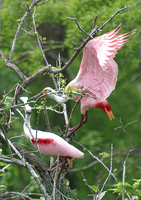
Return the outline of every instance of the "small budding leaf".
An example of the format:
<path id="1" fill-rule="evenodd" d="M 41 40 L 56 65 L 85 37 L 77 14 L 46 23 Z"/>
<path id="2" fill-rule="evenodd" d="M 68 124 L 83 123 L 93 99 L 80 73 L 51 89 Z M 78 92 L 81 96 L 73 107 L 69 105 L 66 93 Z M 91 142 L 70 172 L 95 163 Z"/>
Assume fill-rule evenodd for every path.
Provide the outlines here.
<path id="1" fill-rule="evenodd" d="M 77 87 L 74 87 L 73 89 L 74 91 L 78 91 Z"/>
<path id="2" fill-rule="evenodd" d="M 139 187 L 140 183 L 139 182 L 135 182 L 133 185 L 133 188 L 136 189 Z"/>
<path id="3" fill-rule="evenodd" d="M 103 152 L 98 154 L 104 158 L 107 158 L 109 155 L 109 153 Z"/>
<path id="4" fill-rule="evenodd" d="M 98 186 L 94 185 L 91 186 L 91 187 L 94 192 L 96 193 L 98 189 Z"/>
<path id="5" fill-rule="evenodd" d="M 11 107 L 11 103 L 7 102 L 5 106 L 5 111 L 6 113 L 10 111 Z"/>

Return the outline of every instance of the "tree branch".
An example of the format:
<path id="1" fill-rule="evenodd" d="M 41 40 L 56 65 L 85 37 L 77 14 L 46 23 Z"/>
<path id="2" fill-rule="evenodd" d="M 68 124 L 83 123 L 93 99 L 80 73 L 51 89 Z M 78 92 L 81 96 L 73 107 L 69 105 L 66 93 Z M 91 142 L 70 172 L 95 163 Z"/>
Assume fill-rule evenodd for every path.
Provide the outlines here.
<path id="1" fill-rule="evenodd" d="M 41 1 L 42 0 L 36 0 L 38 1 L 33 0 L 31 4 L 27 9 L 26 7 L 26 12 L 21 21 L 18 28 L 14 38 L 11 50 L 9 57 L 10 62 L 12 59 L 16 44 L 20 31 L 27 17 L 32 9 L 37 3 Z"/>
<path id="2" fill-rule="evenodd" d="M 22 165 L 28 169 L 28 170 L 34 178 L 36 182 L 39 186 L 45 197 L 47 200 L 47 194 L 46 189 L 47 188 L 48 193 L 50 193 L 51 195 L 52 189 L 52 185 L 50 181 L 49 182 L 50 178 L 51 177 L 47 177 L 47 171 L 45 167 L 34 154 L 27 152 L 24 150 L 20 148 L 11 142 L 8 138 L 6 139 L 4 134 L 3 134 L 1 130 L 0 131 L 0 138 L 2 143 L 6 146 L 8 146 L 9 145 L 13 151 L 20 159 L 21 160 L 20 165 Z M 32 167 L 32 165 L 33 165 L 40 175 L 43 180 L 44 180 L 46 187 L 45 189 L 44 185 L 41 182 L 38 176 Z M 12 160 L 14 161 L 18 164 L 17 160 Z M 6 141 L 8 141 L 8 145 L 7 143 Z"/>
<path id="3" fill-rule="evenodd" d="M 97 33 L 98 31 L 102 32 L 101 31 L 105 25 L 107 25 L 116 15 L 122 11 L 123 11 L 131 6 L 125 6 L 125 7 L 118 10 L 117 11 L 117 12 L 112 15 L 99 29 L 97 26 L 95 26 L 89 35 L 77 49 L 76 51 L 72 56 L 68 62 L 66 62 L 64 66 L 60 69 L 56 70 L 52 70 L 52 73 L 58 73 L 63 71 L 67 68 L 68 68 L 71 63 L 72 63 L 79 53 L 90 39 L 92 38 L 90 37 L 94 37 Z M 80 27 L 79 22 L 78 24 L 78 20 L 77 23 L 79 26 Z M 97 17 L 98 16 L 96 16 L 95 21 Z M 82 30 L 80 28 L 78 29 Z M 77 20 L 76 18 L 75 21 Z M 84 30 L 83 31 L 84 33 Z"/>
<path id="4" fill-rule="evenodd" d="M 98 30 L 100 31 L 104 29 L 103 28 L 107 23 L 108 25 L 109 21 L 111 21 L 116 15 L 122 11 L 123 11 L 131 6 L 129 5 L 130 6 L 126 6 L 116 11 L 116 13 L 111 16 Z"/>
<path id="5" fill-rule="evenodd" d="M 9 59 L 8 61 L 4 56 L 3 52 L 0 50 L 0 55 L 2 59 L 6 65 L 8 67 L 13 70 L 13 71 L 17 73 L 17 74 L 23 81 L 27 79 L 25 78 L 27 78 L 19 68 L 14 64 L 10 62 L 9 63 Z"/>
<path id="6" fill-rule="evenodd" d="M 129 7 L 130 6 L 126 7 L 125 7 L 119 10 L 113 15 L 112 15 L 110 19 L 108 19 L 98 30 L 98 28 L 96 25 L 93 30 L 92 30 L 89 37 L 86 38 L 80 46 L 81 47 L 78 47 L 76 51 L 72 56 L 68 62 L 66 63 L 65 64 L 62 68 L 55 70 L 57 69 L 50 68 L 50 65 L 48 65 L 39 70 L 34 74 L 28 78 L 24 75 L 23 74 L 16 66 L 15 68 L 15 64 L 12 68 L 22 79 L 23 81 L 24 79 L 23 85 L 22 83 L 21 87 L 25 88 L 36 78 L 46 72 L 51 73 L 55 73 L 53 74 L 59 73 L 65 70 L 74 60 L 82 49 L 90 39 L 91 38 L 90 36 L 95 36 L 97 32 L 98 31 L 99 31 L 114 17 L 120 12 L 124 10 Z M 23 89 L 19 88 L 15 96 L 14 100 L 16 100 L 13 102 L 16 102 L 19 95 L 22 91 L 22 90 Z M 34 4 L 32 3 L 29 9 L 31 10 Z M 15 39 L 14 41 L 18 40 L 17 39 L 15 35 Z M 9 61 L 9 64 L 8 62 L 9 67 L 11 66 Z M 12 43 L 15 44 L 15 42 Z M 14 48 L 15 47 L 11 48 L 14 49 Z M 12 53 L 14 51 L 13 49 Z M 22 22 L 21 24 L 23 24 Z"/>
<path id="7" fill-rule="evenodd" d="M 126 199 L 124 197 L 124 195 L 126 191 L 125 187 L 126 187 L 125 183 L 125 179 L 126 175 L 125 176 L 126 172 L 126 163 L 129 156 L 132 151 L 134 151 L 134 149 L 131 149 L 128 153 L 125 160 L 123 164 L 123 169 L 122 182 L 123 186 L 122 199 L 122 200 Z M 131 200 L 131 198 L 128 193 L 126 193 L 129 199 Z"/>
<path id="8" fill-rule="evenodd" d="M 32 16 L 33 20 L 34 29 L 37 34 L 36 34 L 39 47 L 45 62 L 48 67 L 51 68 L 44 53 L 42 46 L 40 41 L 38 32 L 37 31 L 35 20 L 35 11 L 36 11 L 34 7 L 34 11 Z M 51 76 L 55 87 L 57 90 L 57 85 L 54 77 L 52 73 L 51 72 Z"/>
<path id="9" fill-rule="evenodd" d="M 112 167 L 113 155 L 113 144 L 111 144 L 111 154 L 110 167 L 109 173 L 101 188 L 99 195 L 98 193 L 98 199 L 102 193 L 105 186 L 107 182 L 111 175 L 112 171 Z"/>
<path id="10" fill-rule="evenodd" d="M 109 175 L 110 173 L 112 177 L 117 181 L 117 179 L 113 173 L 111 172 L 110 171 L 108 168 L 99 158 L 92 154 L 93 153 L 81 144 L 73 140 L 72 141 L 78 144 L 84 148 L 84 150 L 85 148 L 87 152 L 95 159 L 104 166 L 104 167 L 109 173 Z"/>

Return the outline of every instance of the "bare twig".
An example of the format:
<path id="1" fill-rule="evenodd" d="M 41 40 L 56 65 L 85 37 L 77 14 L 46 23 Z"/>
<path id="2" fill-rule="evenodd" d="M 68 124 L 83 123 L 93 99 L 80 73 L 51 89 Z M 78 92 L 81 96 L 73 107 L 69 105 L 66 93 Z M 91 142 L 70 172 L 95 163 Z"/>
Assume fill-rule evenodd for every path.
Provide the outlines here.
<path id="1" fill-rule="evenodd" d="M 113 153 L 113 144 L 111 144 L 111 154 L 110 167 L 109 173 L 101 188 L 100 192 L 98 196 L 98 199 L 100 197 L 101 193 L 102 193 L 105 186 L 111 175 L 112 171 L 112 167 Z"/>
<path id="2" fill-rule="evenodd" d="M 79 143 L 74 140 L 71 140 L 76 143 L 85 149 L 86 149 L 87 152 L 95 159 L 104 166 L 104 167 L 115 180 L 117 181 L 117 179 L 113 173 L 111 172 L 110 171 L 108 168 L 99 158 L 92 154 L 92 152 L 86 148 L 86 147 Z"/>
<path id="3" fill-rule="evenodd" d="M 32 180 L 24 189 L 17 197 L 17 200 L 21 195 L 25 194 L 24 193 L 27 189 L 29 187 L 36 181 L 34 180 Z"/>
<path id="4" fill-rule="evenodd" d="M 44 0 L 43 1 L 42 3 L 36 3 L 36 6 L 40 6 L 48 2 L 49 0 L 44 1 Z"/>
<path id="5" fill-rule="evenodd" d="M 123 11 L 131 6 L 125 6 L 125 7 L 120 9 L 116 11 L 117 12 L 113 14 L 102 26 L 98 29 L 99 31 L 103 30 L 103 28 L 107 23 L 108 25 L 109 21 L 111 21 L 116 15 L 122 11 Z"/>
<path id="6" fill-rule="evenodd" d="M 16 95 L 15 93 L 14 102 L 17 102 L 18 97 L 21 93 L 22 92 L 22 88 L 26 88 L 27 86 L 31 84 L 32 80 L 33 81 L 39 76 L 43 74 L 48 71 L 50 71 L 49 66 L 46 66 L 36 72 L 28 78 L 25 79 L 27 80 L 23 80 L 25 81 L 21 84 L 21 88 L 18 89 Z"/>
<path id="7" fill-rule="evenodd" d="M 9 57 L 10 62 L 12 59 L 16 44 L 20 31 L 25 21 L 31 10 L 34 6 L 35 5 L 35 1 L 32 1 L 32 2 L 29 8 L 25 10 L 27 11 L 26 12 L 21 21 L 18 27 L 17 31 L 15 35 L 15 38 L 14 38 L 11 50 Z"/>
<path id="8" fill-rule="evenodd" d="M 67 19 L 74 20 L 76 23 L 79 29 L 83 32 L 89 37 L 90 37 L 90 39 L 94 38 L 90 35 L 84 30 L 83 30 L 79 24 L 77 19 L 75 18 L 67 17 Z"/>
<path id="9" fill-rule="evenodd" d="M 94 20 L 92 29 L 94 29 L 96 25 L 97 17 L 97 15 Z"/>
<path id="10" fill-rule="evenodd" d="M 40 41 L 38 32 L 36 26 L 35 20 L 35 16 L 36 8 L 34 8 L 33 16 L 32 14 L 34 28 L 37 39 L 38 44 L 43 57 L 45 61 L 46 65 L 50 65 L 49 64 L 45 55 L 43 51 L 42 46 Z"/>
<path id="11" fill-rule="evenodd" d="M 32 9 L 37 3 L 41 1 L 42 0 L 36 0 L 38 1 L 33 0 L 31 4 L 27 9 L 26 7 L 26 12 L 21 21 L 16 32 L 15 37 L 13 41 L 12 47 L 11 50 L 9 57 L 10 62 L 12 59 L 16 44 L 20 31 L 27 17 Z"/>
<path id="12" fill-rule="evenodd" d="M 37 32 L 35 20 L 35 14 L 36 10 L 34 7 L 34 12 L 32 16 L 33 20 L 34 29 L 36 33 L 38 44 L 43 57 L 47 66 L 49 66 L 49 68 L 51 68 L 44 53 L 42 46 L 40 41 L 38 32 Z M 52 73 L 51 72 L 51 76 L 55 87 L 57 90 L 57 85 L 54 77 Z"/>
<path id="13" fill-rule="evenodd" d="M 127 126 L 131 125 L 133 123 L 137 122 L 137 120 L 135 120 L 131 122 L 127 123 L 124 127 L 122 120 L 121 122 L 121 118 L 119 119 L 116 118 L 117 121 L 120 122 L 121 126 L 115 128 L 114 130 L 121 129 L 122 129 L 125 134 L 129 137 L 133 145 L 133 148 L 135 148 L 135 144 L 132 138 L 128 132 L 126 130 Z"/>
<path id="14" fill-rule="evenodd" d="M 126 188 L 125 183 L 125 178 L 126 174 L 125 176 L 126 170 L 126 163 L 129 156 L 132 151 L 134 151 L 134 149 L 131 149 L 128 153 L 125 160 L 123 164 L 123 172 L 122 179 L 123 189 L 122 196 L 122 200 L 126 199 L 125 198 L 124 195 L 125 197 L 125 192 L 126 194 L 130 200 L 131 200 L 131 198 L 127 192 L 126 191 L 125 186 Z"/>
<path id="15" fill-rule="evenodd" d="M 97 161 L 98 160 L 94 161 L 87 165 L 80 168 L 77 168 L 69 169 L 69 172 L 76 172 L 85 170 L 97 164 L 99 162 Z M 120 157 L 124 157 L 127 155 L 124 153 L 113 153 L 113 157 L 119 156 Z M 141 157 L 141 154 L 132 154 L 132 156 L 139 157 Z M 103 160 L 105 161 L 111 157 L 111 155 L 109 155 L 106 157 L 107 158 Z M 140 159 L 138 158 L 136 162 Z M 133 165 L 135 162 L 134 160 Z"/>
<path id="16" fill-rule="evenodd" d="M 49 119 L 47 110 L 45 104 L 44 106 L 44 113 L 46 121 L 47 128 L 50 133 L 51 131 L 51 129 Z"/>
<path id="17" fill-rule="evenodd" d="M 53 200 L 56 200 L 56 189 L 57 177 L 58 173 L 59 161 L 59 156 L 58 154 L 57 160 L 57 164 L 55 173 L 54 178 L 53 190 L 52 194 L 53 198 Z"/>

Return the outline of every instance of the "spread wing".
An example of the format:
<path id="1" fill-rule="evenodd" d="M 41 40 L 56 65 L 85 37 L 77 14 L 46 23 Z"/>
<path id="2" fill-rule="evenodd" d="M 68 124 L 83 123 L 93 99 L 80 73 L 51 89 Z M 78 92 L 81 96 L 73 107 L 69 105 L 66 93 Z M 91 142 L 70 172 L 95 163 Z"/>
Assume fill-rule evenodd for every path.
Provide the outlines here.
<path id="1" fill-rule="evenodd" d="M 115 56 L 117 52 L 126 42 L 130 37 L 131 34 L 128 33 L 122 34 L 117 35 L 120 29 L 120 24 L 117 28 L 99 37 L 97 37 L 91 40 L 85 45 L 82 59 L 80 67 L 78 74 L 75 79 L 75 87 L 80 88 L 84 87 L 97 96 L 100 100 L 101 101 L 107 98 L 110 94 L 115 88 L 116 82 L 117 80 L 118 70 L 116 62 L 113 59 Z"/>
<path id="2" fill-rule="evenodd" d="M 117 35 L 121 28 L 120 29 L 121 23 L 117 28 L 101 36 L 97 39 L 98 38 L 93 39 L 93 42 L 91 42 L 91 48 L 94 48 L 97 55 L 97 56 L 99 63 L 103 70 L 106 70 L 108 66 L 108 62 L 110 58 L 114 58 L 118 50 L 130 39 L 131 35 L 130 33 L 126 33 Z"/>

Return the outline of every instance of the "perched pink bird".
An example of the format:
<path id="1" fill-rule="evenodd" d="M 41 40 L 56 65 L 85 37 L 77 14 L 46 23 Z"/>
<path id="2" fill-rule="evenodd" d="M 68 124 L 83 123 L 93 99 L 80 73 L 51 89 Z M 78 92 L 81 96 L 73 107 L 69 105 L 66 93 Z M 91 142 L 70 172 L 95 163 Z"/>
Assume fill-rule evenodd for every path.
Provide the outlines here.
<path id="1" fill-rule="evenodd" d="M 68 137 L 73 133 L 87 121 L 88 117 L 87 112 L 88 108 L 100 108 L 106 113 L 110 120 L 114 119 L 114 116 L 112 112 L 111 107 L 108 101 L 106 100 L 114 89 L 117 81 L 118 69 L 116 62 L 113 59 L 118 51 L 127 41 L 134 32 L 132 30 L 131 34 L 127 33 L 116 35 L 120 30 L 120 24 L 117 28 L 101 36 L 95 38 L 91 40 L 85 45 L 82 59 L 79 71 L 75 79 L 70 82 L 66 87 L 66 91 L 74 91 L 74 88 L 81 89 L 85 88 L 85 93 L 90 96 L 84 96 L 80 99 L 81 107 L 81 119 L 80 124 L 73 128 L 68 135 Z M 81 95 L 76 95 L 71 97 L 76 101 L 78 101 Z M 46 87 L 43 91 L 44 94 L 48 92 Z M 54 98 L 57 102 L 57 98 L 54 94 Z M 67 98 L 63 98 L 65 103 Z"/>
<path id="2" fill-rule="evenodd" d="M 63 165 L 65 160 L 67 159 L 69 166 L 72 167 L 71 157 L 78 158 L 82 158 L 84 157 L 84 153 L 79 150 L 59 136 L 55 134 L 50 132 L 46 132 L 32 129 L 30 125 L 31 112 L 31 108 L 27 103 L 25 106 L 26 116 L 25 114 L 24 130 L 25 136 L 31 141 L 35 148 L 40 150 L 41 153 L 55 157 L 59 156 L 61 161 L 64 161 L 59 165 Z M 28 98 L 26 97 L 21 97 L 21 100 L 25 103 L 26 103 Z M 63 159 L 64 158 L 66 159 Z"/>

